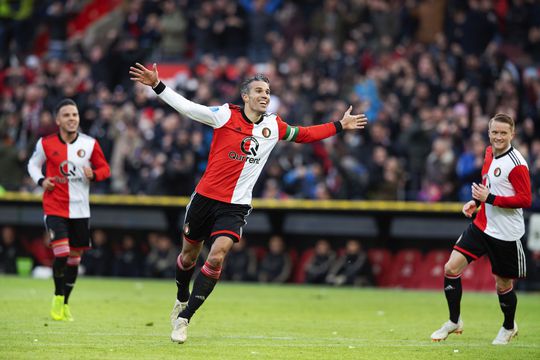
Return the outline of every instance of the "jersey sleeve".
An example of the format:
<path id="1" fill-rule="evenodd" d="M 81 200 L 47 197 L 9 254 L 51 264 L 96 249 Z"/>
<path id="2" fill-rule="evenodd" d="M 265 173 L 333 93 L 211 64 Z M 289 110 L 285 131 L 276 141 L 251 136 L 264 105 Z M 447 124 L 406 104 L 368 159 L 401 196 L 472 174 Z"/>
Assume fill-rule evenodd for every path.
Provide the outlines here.
<path id="1" fill-rule="evenodd" d="M 508 176 L 508 178 L 515 191 L 515 195 L 511 196 L 503 196 L 497 195 L 493 200 L 493 205 L 504 208 L 531 208 L 532 200 L 530 177 L 528 168 L 524 165 L 518 165 L 512 169 Z"/>
<path id="2" fill-rule="evenodd" d="M 43 147 L 42 138 L 40 138 L 36 144 L 34 151 L 28 162 L 27 169 L 29 174 L 35 183 L 38 184 L 40 179 L 44 178 L 42 171 L 42 167 L 46 159 L 45 152 Z"/>
<path id="3" fill-rule="evenodd" d="M 106 179 L 110 177 L 110 168 L 106 160 L 102 150 L 97 140 L 96 139 L 94 146 L 91 157 L 90 156 L 90 161 L 93 167 L 94 175 L 94 181 L 101 181 Z"/>
<path id="4" fill-rule="evenodd" d="M 334 135 L 342 130 L 341 124 L 338 122 L 328 123 L 319 125 L 304 127 L 291 126 L 285 122 L 279 117 L 277 117 L 280 141 L 282 140 L 299 143 L 308 143 L 318 141 L 330 137 Z"/>
<path id="5" fill-rule="evenodd" d="M 229 120 L 231 112 L 227 103 L 220 106 L 210 107 L 198 104 L 185 98 L 160 82 L 160 83 L 155 89 L 155 91 L 160 99 L 161 99 L 181 114 L 194 120 L 210 126 L 214 128 L 218 128 L 224 125 Z"/>

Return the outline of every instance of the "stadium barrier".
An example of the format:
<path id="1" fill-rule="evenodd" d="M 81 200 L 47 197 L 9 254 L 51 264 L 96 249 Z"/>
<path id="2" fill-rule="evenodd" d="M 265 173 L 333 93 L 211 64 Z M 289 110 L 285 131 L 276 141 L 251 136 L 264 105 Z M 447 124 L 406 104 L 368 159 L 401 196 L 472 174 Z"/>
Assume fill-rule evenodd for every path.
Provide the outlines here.
<path id="1" fill-rule="evenodd" d="M 244 230 L 251 246 L 265 250 L 269 235 L 282 234 L 289 250 L 299 257 L 291 281 L 303 279 L 299 263 L 308 259 L 307 254 L 318 239 L 325 238 L 331 241 L 334 249 L 342 249 L 347 239 L 358 239 L 368 250 L 368 255 L 372 264 L 375 277 L 379 286 L 431 289 L 438 286 L 443 261 L 437 252 L 450 253 L 452 245 L 470 221 L 461 214 L 462 203 L 428 203 L 395 201 L 303 200 L 292 199 L 282 200 L 254 199 L 253 204 L 254 209 Z M 189 197 L 122 195 L 91 195 L 92 213 L 92 227 L 105 229 L 118 233 L 144 233 L 152 231 L 168 232 L 179 239 L 185 208 L 189 201 Z M 28 233 L 39 234 L 43 232 L 43 218 L 40 194 L 6 192 L 0 195 L 0 226 L 14 226 Z M 470 267 L 466 286 L 471 289 L 484 291 L 493 289 L 492 278 L 488 262 Z M 530 217 L 531 227 L 540 226 L 538 215 L 525 212 L 528 227 Z M 539 289 L 540 279 L 535 275 L 530 279 L 534 284 L 526 288 Z M 536 229 L 528 240 L 533 243 L 538 235 Z M 410 277 L 412 273 L 423 273 L 424 277 Z M 407 251 L 417 256 L 406 256 Z M 472 275 L 478 273 L 483 276 Z"/>
<path id="2" fill-rule="evenodd" d="M 430 203 L 395 201 L 309 200 L 288 199 L 284 200 L 264 199 L 253 199 L 253 209 L 245 229 L 246 235 L 250 233 L 264 235 L 277 233 L 295 236 L 316 236 L 357 238 L 376 241 L 380 247 L 393 240 L 422 239 L 448 240 L 456 238 L 463 229 L 468 220 L 461 215 L 461 203 Z M 136 230 L 165 231 L 181 228 L 185 207 L 189 201 L 188 197 L 129 195 L 91 195 L 90 199 L 92 206 L 92 227 L 99 227 Z M 0 196 L 0 225 L 27 226 L 42 226 L 41 194 L 7 192 Z"/>

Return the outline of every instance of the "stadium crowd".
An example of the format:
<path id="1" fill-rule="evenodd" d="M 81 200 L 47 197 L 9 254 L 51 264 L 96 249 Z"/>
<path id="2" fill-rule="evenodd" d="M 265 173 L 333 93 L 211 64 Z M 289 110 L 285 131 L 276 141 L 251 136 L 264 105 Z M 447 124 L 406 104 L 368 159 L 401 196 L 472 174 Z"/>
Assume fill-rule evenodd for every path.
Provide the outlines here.
<path id="1" fill-rule="evenodd" d="M 238 1 L 142 0 L 124 1 L 119 8 L 106 15 L 112 20 L 90 28 L 85 34 L 68 32 L 68 24 L 81 10 L 80 2 L 19 0 L 20 8 L 1 7 L 0 38 L 0 186 L 9 191 L 36 191 L 25 171 L 25 164 L 37 138 L 55 131 L 52 109 L 57 100 L 68 96 L 76 101 L 81 112 L 81 130 L 98 139 L 111 166 L 112 180 L 95 185 L 92 191 L 102 193 L 169 195 L 189 195 L 205 168 L 212 130 L 178 115 L 147 90 L 130 82 L 128 69 L 134 62 L 182 65 L 186 70 L 166 82 L 190 99 L 203 104 L 240 103 L 238 85 L 246 75 L 261 71 L 270 77 L 272 93 L 271 108 L 292 125 L 309 125 L 335 120 L 350 104 L 367 114 L 371 122 L 366 131 L 345 134 L 302 148 L 291 143 L 278 144 L 254 192 L 255 197 L 271 198 L 420 200 L 424 202 L 470 200 L 470 183 L 478 180 L 487 138 L 487 120 L 497 112 L 506 112 L 517 120 L 515 145 L 529 161 L 535 209 L 540 209 L 540 3 L 528 0 L 464 0 L 458 1 L 400 0 L 242 0 Z M 42 53 L 33 52 L 40 27 L 48 28 L 48 49 Z"/>
<path id="2" fill-rule="evenodd" d="M 376 282 L 366 252 L 359 241 L 354 239 L 348 240 L 343 248 L 334 249 L 326 239 L 319 239 L 312 249 L 306 249 L 300 254 L 300 249 L 287 247 L 283 237 L 278 235 L 272 235 L 265 246 L 248 246 L 244 236 L 235 244 L 227 259 L 222 278 L 231 281 L 272 283 L 301 282 L 317 284 L 364 286 L 375 286 Z M 92 233 L 93 246 L 82 257 L 81 273 L 87 276 L 98 276 L 168 278 L 174 278 L 178 250 L 169 236 L 163 233 L 151 232 L 144 234 L 125 234 L 115 241 L 111 232 L 96 228 Z M 0 274 L 16 274 L 31 270 L 33 275 L 46 274 L 50 277 L 54 255 L 47 243 L 47 233 L 34 237 L 29 237 L 20 230 L 10 226 L 3 226 L 0 231 Z M 20 262 L 21 257 L 31 260 L 31 266 L 25 270 Z M 198 258 L 203 262 L 204 255 Z M 208 249 L 204 248 L 203 252 L 207 253 Z"/>

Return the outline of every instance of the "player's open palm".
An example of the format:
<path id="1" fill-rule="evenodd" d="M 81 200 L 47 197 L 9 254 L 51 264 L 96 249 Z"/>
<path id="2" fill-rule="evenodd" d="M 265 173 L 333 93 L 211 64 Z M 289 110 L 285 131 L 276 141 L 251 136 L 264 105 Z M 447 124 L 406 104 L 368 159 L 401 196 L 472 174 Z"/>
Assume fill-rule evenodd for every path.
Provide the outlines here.
<path id="1" fill-rule="evenodd" d="M 152 70 L 148 69 L 143 65 L 139 63 L 136 63 L 135 66 L 131 66 L 129 72 L 131 80 L 136 81 L 148 86 L 155 87 L 159 82 L 157 66 L 154 62 Z"/>
<path id="2" fill-rule="evenodd" d="M 343 118 L 340 121 L 344 130 L 364 129 L 367 124 L 368 120 L 365 114 L 359 114 L 355 115 L 351 114 L 352 106 L 350 106 L 344 114 Z"/>

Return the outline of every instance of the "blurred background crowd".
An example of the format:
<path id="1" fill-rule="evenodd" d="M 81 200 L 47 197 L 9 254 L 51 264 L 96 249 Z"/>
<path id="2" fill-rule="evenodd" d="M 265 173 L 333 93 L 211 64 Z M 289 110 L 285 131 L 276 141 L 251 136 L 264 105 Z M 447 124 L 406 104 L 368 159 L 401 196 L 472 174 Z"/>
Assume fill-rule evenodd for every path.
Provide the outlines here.
<path id="1" fill-rule="evenodd" d="M 63 97 L 73 98 L 79 106 L 82 131 L 98 139 L 112 168 L 112 179 L 94 186 L 93 192 L 127 194 L 190 195 L 205 168 L 213 130 L 185 118 L 157 100 L 150 89 L 136 86 L 129 80 L 128 69 L 134 63 L 158 63 L 158 69 L 174 69 L 161 74 L 167 84 L 191 100 L 208 106 L 232 102 L 240 105 L 239 82 L 255 72 L 267 73 L 271 81 L 271 109 L 292 125 L 304 126 L 338 120 L 349 105 L 367 114 L 371 122 L 365 131 L 350 132 L 307 146 L 280 142 L 269 161 L 254 192 L 255 197 L 272 198 L 414 200 L 434 202 L 470 200 L 470 183 L 479 180 L 489 118 L 499 111 L 512 115 L 517 123 L 515 145 L 530 164 L 535 209 L 540 209 L 540 2 L 532 0 L 238 0 L 191 1 L 187 0 L 74 1 L 0 0 L 0 186 L 9 191 L 37 191 L 26 173 L 26 162 L 38 137 L 55 132 L 53 106 Z M 91 6 L 100 16 L 91 17 Z"/>
<path id="2" fill-rule="evenodd" d="M 378 244 L 371 244 L 358 238 L 345 238 L 340 241 L 331 238 L 313 237 L 307 242 L 308 246 L 300 246 L 297 238 L 272 234 L 259 243 L 252 238 L 243 237 L 232 248 L 227 256 L 221 277 L 224 281 L 271 283 L 300 283 L 335 286 L 380 287 L 419 289 L 440 289 L 443 266 L 448 258 L 449 250 L 436 248 L 423 249 L 406 247 L 393 251 Z M 161 232 L 121 232 L 99 228 L 92 232 L 93 247 L 83 253 L 80 272 L 87 276 L 137 278 L 174 278 L 178 249 L 169 235 Z M 5 226 L 0 229 L 0 274 L 31 274 L 35 277 L 50 277 L 52 273 L 51 266 L 54 256 L 48 244 L 46 233 L 33 237 L 12 226 Z M 489 261 L 484 257 L 468 266 L 463 275 L 465 290 L 492 291 L 494 282 Z M 534 256 L 527 260 L 527 279 L 516 283 L 520 290 L 540 290 L 540 257 Z M 208 248 L 205 243 L 196 271 L 204 264 Z"/>
<path id="3" fill-rule="evenodd" d="M 288 248 L 282 235 L 271 235 L 266 245 L 258 246 L 247 246 L 245 237 L 235 244 L 227 259 L 221 279 L 233 281 L 255 281 L 269 283 L 303 282 L 317 284 L 367 286 L 377 285 L 366 251 L 358 239 L 350 239 L 342 246 L 334 250 L 327 239 L 319 239 L 313 248 L 304 249 Z M 93 248 L 84 252 L 82 260 L 81 273 L 90 276 L 174 278 L 177 259 L 178 249 L 169 236 L 164 233 L 154 232 L 124 234 L 117 238 L 112 232 L 97 228 L 92 233 Z M 22 273 L 20 257 L 24 254 L 30 262 L 27 271 L 31 269 L 34 276 L 50 276 L 51 266 L 55 256 L 47 245 L 47 234 L 30 238 L 21 234 L 15 227 L 6 226 L 0 229 L 0 274 L 13 274 Z M 206 256 L 200 256 L 199 261 L 203 263 Z M 208 253 L 208 247 L 203 247 L 203 253 Z"/>

